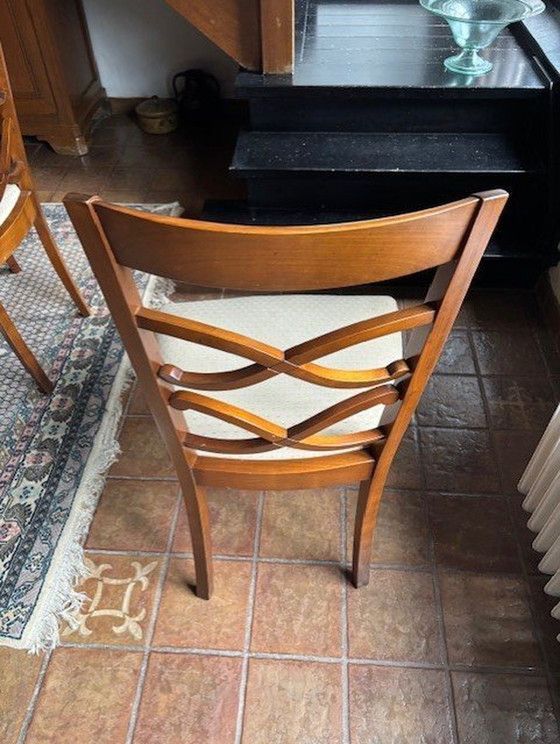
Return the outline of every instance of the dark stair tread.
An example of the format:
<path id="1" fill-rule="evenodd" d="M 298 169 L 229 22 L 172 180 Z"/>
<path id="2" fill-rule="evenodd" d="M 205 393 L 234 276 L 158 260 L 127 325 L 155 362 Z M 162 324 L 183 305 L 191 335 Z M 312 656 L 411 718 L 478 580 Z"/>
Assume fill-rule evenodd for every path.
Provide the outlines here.
<path id="1" fill-rule="evenodd" d="M 288 173 L 392 174 L 449 173 L 461 174 L 484 173 L 542 173 L 544 168 L 532 152 L 513 138 L 502 133 L 462 134 L 431 133 L 284 132 L 252 132 L 240 133 L 231 169 L 243 176 Z"/>

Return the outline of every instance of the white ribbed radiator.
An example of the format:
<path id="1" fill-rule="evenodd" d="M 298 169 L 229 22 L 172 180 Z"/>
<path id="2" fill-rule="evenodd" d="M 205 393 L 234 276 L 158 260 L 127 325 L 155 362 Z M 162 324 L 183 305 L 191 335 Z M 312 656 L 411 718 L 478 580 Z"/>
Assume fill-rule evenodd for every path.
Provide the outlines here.
<path id="1" fill-rule="evenodd" d="M 545 593 L 560 598 L 560 404 L 554 414 L 527 467 L 518 485 L 520 492 L 526 495 L 522 507 L 531 514 L 528 524 L 529 529 L 538 534 L 533 543 L 534 550 L 545 554 L 539 564 L 540 572 L 553 575 L 545 587 Z M 560 601 L 550 613 L 560 621 Z"/>

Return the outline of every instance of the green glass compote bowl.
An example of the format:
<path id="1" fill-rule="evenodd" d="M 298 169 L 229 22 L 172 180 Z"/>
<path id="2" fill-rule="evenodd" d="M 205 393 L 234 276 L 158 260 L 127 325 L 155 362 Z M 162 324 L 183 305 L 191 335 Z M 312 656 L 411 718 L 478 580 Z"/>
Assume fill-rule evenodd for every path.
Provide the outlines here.
<path id="1" fill-rule="evenodd" d="M 478 76 L 489 72 L 494 65 L 480 56 L 478 52 L 491 44 L 501 30 L 511 23 L 519 21 L 542 12 L 546 8 L 542 0 L 420 0 L 420 4 L 429 11 L 445 19 L 450 27 L 455 40 L 462 51 L 458 54 L 445 59 L 444 65 L 450 71 L 467 75 Z"/>

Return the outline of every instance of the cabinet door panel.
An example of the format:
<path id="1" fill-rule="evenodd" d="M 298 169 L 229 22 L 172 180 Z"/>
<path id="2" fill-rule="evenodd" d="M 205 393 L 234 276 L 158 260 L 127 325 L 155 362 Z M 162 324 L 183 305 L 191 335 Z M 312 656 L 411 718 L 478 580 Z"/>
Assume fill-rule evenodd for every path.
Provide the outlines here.
<path id="1" fill-rule="evenodd" d="M 41 15 L 30 12 L 28 3 L 21 0 L 3 0 L 0 4 L 0 38 L 4 51 L 18 112 L 20 118 L 30 115 L 56 115 L 57 107 L 38 39 L 41 23 Z"/>

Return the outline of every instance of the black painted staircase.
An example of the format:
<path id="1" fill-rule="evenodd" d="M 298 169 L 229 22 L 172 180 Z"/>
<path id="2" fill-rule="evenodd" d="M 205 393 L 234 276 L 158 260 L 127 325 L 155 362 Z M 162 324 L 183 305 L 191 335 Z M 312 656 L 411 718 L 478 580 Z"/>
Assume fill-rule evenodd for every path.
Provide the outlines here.
<path id="1" fill-rule="evenodd" d="M 209 204 L 205 215 L 218 220 L 266 224 L 337 221 L 389 214 L 431 206 L 481 190 L 504 187 L 512 195 L 494 241 L 487 252 L 486 276 L 494 284 L 531 284 L 544 267 L 554 262 L 557 239 L 558 157 L 553 65 L 533 54 L 534 41 L 525 29 L 517 37 L 506 29 L 487 53 L 494 61 L 494 70 L 486 76 L 471 79 L 444 71 L 442 60 L 454 51 L 450 33 L 443 22 L 427 13 L 414 0 L 331 2 L 327 0 L 300 0 L 298 28 L 298 59 L 293 76 L 269 76 L 240 72 L 236 84 L 237 96 L 249 100 L 252 128 L 240 135 L 230 170 L 248 182 L 248 202 L 244 205 Z"/>

